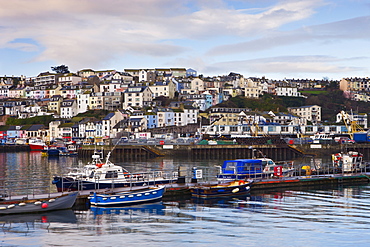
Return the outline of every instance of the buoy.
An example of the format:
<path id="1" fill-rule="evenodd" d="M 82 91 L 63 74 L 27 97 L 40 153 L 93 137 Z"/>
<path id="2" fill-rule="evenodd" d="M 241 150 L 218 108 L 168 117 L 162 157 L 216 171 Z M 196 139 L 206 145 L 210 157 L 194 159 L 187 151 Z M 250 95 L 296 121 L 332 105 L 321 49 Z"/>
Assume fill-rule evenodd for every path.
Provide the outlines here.
<path id="1" fill-rule="evenodd" d="M 42 204 L 41 203 L 40 201 L 37 201 L 33 204 L 38 205 Z"/>
<path id="2" fill-rule="evenodd" d="M 46 203 L 44 203 L 40 206 L 43 208 L 47 208 L 48 206 L 48 204 Z"/>
<path id="3" fill-rule="evenodd" d="M 20 203 L 17 205 L 21 206 L 25 206 L 27 204 L 25 203 Z"/>
<path id="4" fill-rule="evenodd" d="M 55 201 L 55 199 L 50 199 L 49 201 L 50 203 Z"/>
<path id="5" fill-rule="evenodd" d="M 15 205 L 13 203 L 11 206 L 10 204 L 7 208 L 9 209 L 15 207 Z"/>

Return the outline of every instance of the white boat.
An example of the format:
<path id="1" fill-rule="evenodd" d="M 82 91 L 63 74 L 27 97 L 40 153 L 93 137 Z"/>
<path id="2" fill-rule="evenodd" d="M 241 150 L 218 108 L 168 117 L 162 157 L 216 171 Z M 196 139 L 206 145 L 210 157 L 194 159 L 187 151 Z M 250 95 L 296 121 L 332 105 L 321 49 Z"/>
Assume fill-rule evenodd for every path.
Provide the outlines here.
<path id="1" fill-rule="evenodd" d="M 97 153 L 94 153 L 92 162 L 85 166 L 81 169 L 77 168 L 74 169 L 64 176 L 55 176 L 53 182 L 56 186 L 59 192 L 63 191 L 104 189 L 111 188 L 126 187 L 145 186 L 171 183 L 178 180 L 178 172 L 166 173 L 159 171 L 154 171 L 135 173 L 131 173 L 121 166 L 113 164 L 109 159 L 111 152 L 109 152 L 105 162 L 103 162 L 102 155 Z"/>
<path id="2" fill-rule="evenodd" d="M 325 133 L 316 133 L 312 136 L 309 137 L 314 141 L 312 142 L 316 143 L 325 142 L 323 143 L 332 142 L 334 140 L 333 137 L 333 135 Z"/>
<path id="3" fill-rule="evenodd" d="M 365 168 L 365 164 L 363 162 L 363 156 L 361 153 L 354 151 L 349 151 L 347 152 L 342 152 L 334 154 L 332 154 L 332 156 L 333 168 L 343 172 L 354 172 L 359 170 Z"/>

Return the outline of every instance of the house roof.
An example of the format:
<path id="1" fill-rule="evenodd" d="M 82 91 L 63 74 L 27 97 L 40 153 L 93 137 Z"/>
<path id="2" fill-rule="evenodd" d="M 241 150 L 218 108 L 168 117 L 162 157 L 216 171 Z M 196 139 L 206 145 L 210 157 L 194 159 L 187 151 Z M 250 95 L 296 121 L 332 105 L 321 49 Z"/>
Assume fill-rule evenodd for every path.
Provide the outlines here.
<path id="1" fill-rule="evenodd" d="M 104 120 L 109 120 L 116 114 L 112 113 L 110 113 L 106 115 L 103 119 Z"/>
<path id="2" fill-rule="evenodd" d="M 30 131 L 37 131 L 46 127 L 42 124 L 37 124 L 29 126 L 27 130 Z"/>

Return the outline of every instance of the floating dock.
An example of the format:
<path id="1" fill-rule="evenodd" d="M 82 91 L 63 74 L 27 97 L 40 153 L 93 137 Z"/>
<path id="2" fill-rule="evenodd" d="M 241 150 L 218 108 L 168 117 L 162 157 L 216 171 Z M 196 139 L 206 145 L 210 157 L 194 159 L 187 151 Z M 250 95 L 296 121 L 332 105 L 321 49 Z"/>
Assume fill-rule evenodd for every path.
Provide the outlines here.
<path id="1" fill-rule="evenodd" d="M 313 186 L 319 186 L 332 185 L 330 186 L 370 183 L 370 172 L 368 173 L 357 173 L 335 174 L 316 175 L 273 178 L 266 179 L 264 178 L 254 178 L 251 187 L 251 193 L 260 190 L 289 189 L 305 188 Z M 189 189 L 193 186 L 208 184 L 213 185 L 220 183 L 216 181 L 209 181 L 211 182 L 188 183 L 178 183 L 166 184 L 166 190 L 163 196 L 163 201 L 169 201 L 188 198 L 192 197 Z M 79 195 L 74 207 L 76 209 L 88 209 L 89 205 L 88 196 L 95 192 L 100 193 L 118 193 L 130 190 L 130 187 L 125 187 L 121 188 L 106 189 L 94 190 L 87 190 L 79 191 Z M 26 198 L 29 199 L 45 199 L 45 198 L 61 196 L 63 192 L 55 192 L 55 193 L 24 195 L 17 195 L 9 197 L 3 196 L 0 200 L 13 200 Z M 135 187 L 136 189 L 141 187 Z"/>

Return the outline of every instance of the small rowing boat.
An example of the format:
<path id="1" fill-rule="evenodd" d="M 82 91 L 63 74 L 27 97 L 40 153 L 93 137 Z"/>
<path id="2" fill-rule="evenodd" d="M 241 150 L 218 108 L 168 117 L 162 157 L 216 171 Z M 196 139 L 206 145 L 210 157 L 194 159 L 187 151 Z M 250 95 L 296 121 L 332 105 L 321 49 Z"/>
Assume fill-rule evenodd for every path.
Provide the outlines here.
<path id="1" fill-rule="evenodd" d="M 0 201 L 0 215 L 15 214 L 19 214 L 36 213 L 56 210 L 67 209 L 72 208 L 77 198 L 78 192 L 74 192 L 66 194 L 56 197 L 52 197 L 41 199 L 34 199 L 6 200 Z"/>
<path id="2" fill-rule="evenodd" d="M 202 185 L 194 186 L 190 188 L 191 194 L 193 197 L 204 198 L 208 198 L 227 197 L 247 194 L 250 190 L 250 186 L 252 182 L 241 180 L 237 181 L 234 181 L 226 183 L 214 185 Z"/>

